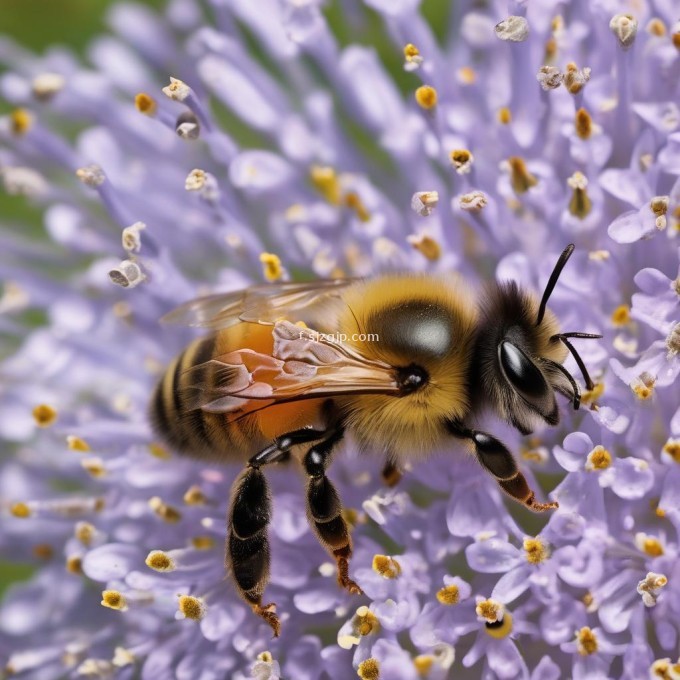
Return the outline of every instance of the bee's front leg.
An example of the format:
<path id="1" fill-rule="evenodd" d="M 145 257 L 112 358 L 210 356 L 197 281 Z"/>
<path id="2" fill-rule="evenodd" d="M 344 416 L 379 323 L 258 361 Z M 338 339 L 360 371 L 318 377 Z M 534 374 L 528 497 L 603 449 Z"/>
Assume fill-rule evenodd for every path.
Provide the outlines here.
<path id="1" fill-rule="evenodd" d="M 511 453 L 501 441 L 489 434 L 479 431 L 467 429 L 457 423 L 452 422 L 448 424 L 450 433 L 457 437 L 470 440 L 473 445 L 477 459 L 486 470 L 492 474 L 503 491 L 530 509 L 535 512 L 541 512 L 559 507 L 557 502 L 541 503 L 536 500 L 535 493 L 529 486 L 524 476 L 518 467 Z"/>
<path id="2" fill-rule="evenodd" d="M 342 515 L 342 505 L 335 487 L 325 474 L 333 447 L 342 439 L 344 432 L 343 428 L 338 428 L 329 438 L 313 446 L 304 457 L 304 467 L 309 477 L 307 487 L 307 509 L 310 522 L 320 541 L 336 560 L 338 572 L 338 583 L 353 594 L 362 594 L 362 590 L 349 576 L 349 561 L 352 554 L 351 538 L 348 527 Z"/>

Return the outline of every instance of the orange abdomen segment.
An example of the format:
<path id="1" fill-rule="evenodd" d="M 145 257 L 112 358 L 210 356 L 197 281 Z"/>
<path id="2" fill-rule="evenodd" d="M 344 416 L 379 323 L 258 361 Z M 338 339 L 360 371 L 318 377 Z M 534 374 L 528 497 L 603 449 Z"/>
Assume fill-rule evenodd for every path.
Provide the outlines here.
<path id="1" fill-rule="evenodd" d="M 169 367 L 157 387 L 151 406 L 151 419 L 159 436 L 176 449 L 195 457 L 223 460 L 244 460 L 255 454 L 277 436 L 293 430 L 309 426 L 323 427 L 322 410 L 325 399 L 301 400 L 267 407 L 230 422 L 226 414 L 208 412 L 198 407 L 195 390 L 187 382 L 188 369 L 235 350 L 247 348 L 259 353 L 271 355 L 273 348 L 272 326 L 244 322 L 218 332 L 216 335 L 194 341 Z M 208 363 L 207 368 L 199 373 L 206 389 L 219 382 L 220 387 L 228 386 L 223 376 Z"/>

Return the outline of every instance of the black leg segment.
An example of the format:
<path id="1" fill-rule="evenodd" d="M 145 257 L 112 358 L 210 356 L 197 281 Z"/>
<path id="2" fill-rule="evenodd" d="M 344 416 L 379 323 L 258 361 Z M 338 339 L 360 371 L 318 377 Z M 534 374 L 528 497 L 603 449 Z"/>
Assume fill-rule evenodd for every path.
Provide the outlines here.
<path id="1" fill-rule="evenodd" d="M 342 514 L 342 505 L 335 487 L 325 474 L 334 446 L 343 438 L 344 430 L 338 427 L 328 438 L 312 447 L 307 453 L 304 459 L 305 469 L 308 475 L 307 492 L 307 508 L 309 521 L 322 544 L 336 560 L 338 572 L 338 583 L 344 588 L 355 594 L 361 594 L 362 590 L 349 576 L 349 562 L 352 552 L 350 533 Z"/>
<path id="2" fill-rule="evenodd" d="M 269 579 L 270 567 L 270 549 L 267 534 L 267 530 L 271 517 L 271 497 L 266 479 L 260 467 L 282 461 L 288 457 L 293 446 L 320 440 L 327 435 L 327 431 L 305 428 L 281 435 L 271 444 L 251 458 L 246 469 L 239 476 L 233 485 L 228 521 L 228 532 L 226 562 L 233 575 L 238 592 L 251 606 L 254 612 L 268 622 L 277 638 L 280 632 L 280 623 L 275 611 L 275 603 L 263 605 L 262 598 Z"/>
<path id="3" fill-rule="evenodd" d="M 509 451 L 501 441 L 486 433 L 465 428 L 460 423 L 448 422 L 449 430 L 454 436 L 472 441 L 476 456 L 483 467 L 495 477 L 502 490 L 534 512 L 542 512 L 559 507 L 557 502 L 541 503 L 536 501 L 534 492 L 529 486 L 523 474 L 517 467 L 515 460 Z"/>

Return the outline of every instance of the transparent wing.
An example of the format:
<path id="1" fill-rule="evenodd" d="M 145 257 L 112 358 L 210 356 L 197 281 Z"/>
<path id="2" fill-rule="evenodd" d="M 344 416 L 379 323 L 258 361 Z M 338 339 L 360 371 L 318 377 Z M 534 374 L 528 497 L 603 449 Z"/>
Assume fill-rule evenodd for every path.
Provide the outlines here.
<path id="1" fill-rule="evenodd" d="M 357 394 L 398 394 L 399 390 L 393 367 L 386 363 L 368 359 L 352 348 L 325 338 L 289 322 L 281 321 L 273 325 L 274 347 L 272 355 L 263 354 L 247 349 L 236 350 L 189 369 L 184 383 L 191 391 L 191 407 L 214 413 L 227 414 L 227 422 L 232 422 L 248 414 L 274 404 L 304 399 Z"/>
<path id="2" fill-rule="evenodd" d="M 339 299 L 342 291 L 357 280 L 355 279 L 337 279 L 300 283 L 266 284 L 231 293 L 211 295 L 195 299 L 186 303 L 163 317 L 162 322 L 207 328 L 215 330 L 228 327 L 244 321 L 273 325 L 276 321 L 292 313 L 298 314 L 322 303 L 326 303 L 335 298 Z"/>

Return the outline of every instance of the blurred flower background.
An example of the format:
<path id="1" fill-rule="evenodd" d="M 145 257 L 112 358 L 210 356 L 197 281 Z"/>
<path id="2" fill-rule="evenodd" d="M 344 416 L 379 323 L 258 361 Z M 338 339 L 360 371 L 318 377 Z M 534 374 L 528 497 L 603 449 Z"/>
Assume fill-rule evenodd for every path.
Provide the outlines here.
<path id="1" fill-rule="evenodd" d="M 17 3 L 5 3 L 0 51 L 2 223 L 0 229 L 0 339 L 1 530 L 0 674 L 29 678 L 212 678 L 415 680 L 419 678 L 679 678 L 680 590 L 680 405 L 677 375 L 680 370 L 680 26 L 673 0 L 453 2 L 406 0 L 172 0 L 168 3 L 112 3 L 100 38 L 60 33 L 79 3 L 59 3 L 63 13 L 28 30 Z M 306 525 L 301 478 L 293 470 L 273 469 L 272 579 L 266 596 L 278 604 L 284 630 L 280 639 L 237 598 L 223 570 L 226 507 L 235 469 L 181 459 L 155 441 L 145 417 L 149 395 L 163 368 L 192 336 L 187 330 L 158 326 L 161 315 L 198 294 L 278 280 L 371 275 L 386 271 L 460 271 L 476 285 L 495 276 L 541 291 L 559 252 L 571 241 L 577 247 L 550 301 L 565 329 L 604 334 L 602 341 L 582 341 L 578 349 L 596 382 L 576 414 L 563 402 L 561 424 L 526 437 L 490 417 L 484 425 L 511 446 L 533 486 L 561 505 L 548 516 L 535 516 L 500 495 L 494 482 L 454 447 L 410 469 L 395 490 L 382 486 L 379 459 L 359 457 L 349 443 L 330 469 L 355 529 L 351 572 L 366 594 L 354 598 L 337 589 L 332 566 Z M 58 42 L 84 47 L 79 55 Z"/>

